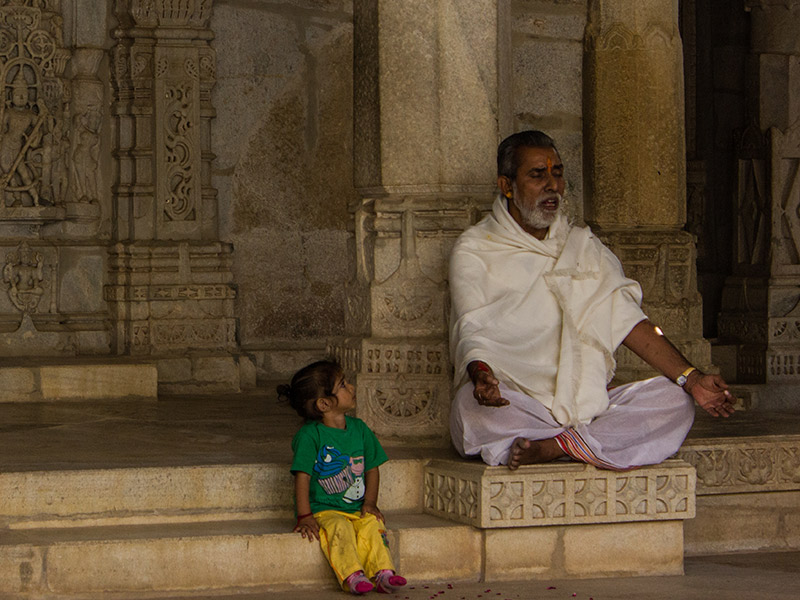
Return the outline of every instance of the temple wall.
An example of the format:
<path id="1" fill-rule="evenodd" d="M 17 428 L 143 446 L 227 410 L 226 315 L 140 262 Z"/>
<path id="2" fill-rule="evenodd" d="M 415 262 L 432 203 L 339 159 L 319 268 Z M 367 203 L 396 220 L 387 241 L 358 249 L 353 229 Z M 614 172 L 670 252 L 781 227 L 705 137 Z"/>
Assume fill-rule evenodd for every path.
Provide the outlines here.
<path id="1" fill-rule="evenodd" d="M 290 373 L 336 338 L 353 334 L 352 320 L 361 308 L 346 287 L 358 282 L 359 264 L 378 285 L 394 274 L 405 252 L 437 286 L 446 285 L 447 254 L 457 234 L 488 209 L 494 180 L 494 149 L 498 140 L 513 131 L 534 127 L 552 133 L 567 166 L 567 195 L 574 216 L 608 228 L 635 229 L 646 222 L 698 234 L 702 293 L 718 298 L 731 262 L 731 197 L 737 176 L 731 170 L 733 130 L 742 125 L 744 112 L 762 115 L 765 125 L 788 131 L 797 103 L 797 93 L 774 94 L 774 87 L 795 71 L 796 49 L 745 48 L 750 39 L 772 41 L 770 22 L 749 19 L 772 5 L 755 2 L 721 8 L 709 0 L 660 0 L 647 5 L 671 11 L 667 25 L 647 28 L 631 21 L 630 0 L 500 0 L 467 4 L 452 0 L 417 5 L 415 0 L 200 0 L 190 3 L 177 0 L 0 0 L 7 43 L 0 48 L 4 96 L 0 116 L 15 133 L 0 136 L 3 199 L 0 203 L 0 334 L 0 357 L 137 356 L 157 359 L 162 380 L 179 384 L 202 375 L 194 356 L 250 356 L 263 376 Z M 624 210 L 611 196 L 617 178 L 636 190 L 621 161 L 606 161 L 604 169 L 624 167 L 620 175 L 599 177 L 598 161 L 611 129 L 621 129 L 620 140 L 651 113 L 647 99 L 636 105 L 642 118 L 627 119 L 614 94 L 630 99 L 641 91 L 631 79 L 592 89 L 595 71 L 626 66 L 596 53 L 598 39 L 610 53 L 628 43 L 671 49 L 654 62 L 671 88 L 680 89 L 679 45 L 686 55 L 688 214 L 679 175 L 668 191 L 674 203 L 632 202 Z M 700 317 L 690 240 L 681 266 L 692 307 L 684 338 L 693 344 Z M 681 173 L 681 143 L 668 143 L 663 150 L 669 164 Z M 383 96 L 371 103 L 359 94 L 381 75 Z M 359 55 L 355 33 L 360 17 L 371 36 Z M 425 331 L 443 343 L 444 317 Z M 16 31 L 16 13 L 27 15 L 22 39 Z M 705 311 L 705 330 L 715 331 L 714 312 Z M 602 194 L 589 193 L 600 184 L 612 186 Z M 682 138 L 676 125 L 670 139 Z M 354 132 L 365 140 L 360 151 Z M 769 98 L 786 98 L 785 107 Z"/>
<path id="2" fill-rule="evenodd" d="M 218 80 L 212 99 L 218 113 L 212 128 L 215 158 L 213 180 L 219 192 L 220 237 L 233 243 L 235 250 L 233 270 L 239 293 L 236 306 L 241 346 L 267 362 L 265 369 L 292 369 L 271 362 L 284 351 L 324 347 L 326 338 L 343 332 L 343 286 L 353 270 L 348 260 L 348 205 L 356 199 L 353 185 L 352 56 L 353 52 L 352 5 L 351 1 L 311 2 L 306 0 L 241 2 L 216 0 L 211 26 L 215 34 Z"/>

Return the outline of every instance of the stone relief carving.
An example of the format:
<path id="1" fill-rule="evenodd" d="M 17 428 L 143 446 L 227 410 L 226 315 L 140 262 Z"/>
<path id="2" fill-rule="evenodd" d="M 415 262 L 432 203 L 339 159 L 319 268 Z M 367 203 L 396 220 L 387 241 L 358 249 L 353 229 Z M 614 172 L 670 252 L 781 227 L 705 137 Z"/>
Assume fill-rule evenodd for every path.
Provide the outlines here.
<path id="1" fill-rule="evenodd" d="M 63 79 L 64 70 L 69 58 L 69 52 L 60 47 L 62 36 L 61 16 L 54 12 L 59 6 L 51 1 L 19 0 L 0 7 L 0 81 L 3 87 L 3 98 L 0 104 L 0 210 L 17 207 L 28 208 L 57 205 L 63 202 L 66 189 L 65 166 L 65 122 L 68 118 L 69 91 Z"/>
<path id="2" fill-rule="evenodd" d="M 15 307 L 25 313 L 36 312 L 40 301 L 45 292 L 44 285 L 44 260 L 42 254 L 31 250 L 27 243 L 23 242 L 16 249 L 6 255 L 5 264 L 3 268 L 3 280 L 6 284 L 9 297 Z"/>
<path id="3" fill-rule="evenodd" d="M 121 163 L 131 165 L 121 170 L 120 188 L 123 201 L 133 201 L 133 189 L 140 189 L 135 201 L 144 208 L 132 222 L 135 239 L 207 239 L 216 237 L 213 213 L 203 215 L 214 203 L 204 201 L 215 196 L 208 174 L 212 157 L 209 138 L 200 132 L 207 131 L 214 113 L 211 103 L 211 91 L 215 82 L 215 53 L 208 43 L 211 36 L 208 27 L 212 4 L 211 0 L 188 2 L 175 0 L 143 1 L 128 0 L 117 2 L 117 14 L 123 26 L 114 34 L 119 41 L 114 53 L 114 82 L 116 96 L 122 108 L 117 114 L 121 132 L 119 154 Z M 120 227 L 125 230 L 131 227 L 124 222 Z"/>
<path id="4" fill-rule="evenodd" d="M 794 435 L 777 442 L 760 442 L 756 440 L 749 441 L 746 447 L 736 444 L 693 446 L 689 448 L 685 447 L 680 450 L 677 456 L 695 467 L 697 472 L 697 489 L 699 494 L 724 494 L 754 491 L 775 491 L 800 490 L 800 436 Z"/>
<path id="5" fill-rule="evenodd" d="M 189 83 L 168 88 L 165 95 L 164 126 L 166 153 L 165 177 L 167 182 L 167 196 L 165 200 L 164 213 L 166 218 L 171 221 L 194 220 L 196 216 L 194 193 L 196 175 L 193 172 L 194 149 L 192 107 L 193 90 Z"/>
<path id="6" fill-rule="evenodd" d="M 384 376 L 379 379 L 373 380 L 367 391 L 367 407 L 374 416 L 382 423 L 388 425 L 400 425 L 411 427 L 436 421 L 440 411 L 439 406 L 439 386 L 434 382 L 400 373 L 393 377 Z"/>
<path id="7" fill-rule="evenodd" d="M 100 171 L 99 166 L 100 144 L 100 131 L 102 115 L 98 106 L 92 105 L 84 112 L 74 116 L 72 132 L 73 138 L 71 166 L 73 179 L 75 185 L 74 199 L 81 202 L 97 202 L 99 186 L 98 181 Z"/>
<path id="8" fill-rule="evenodd" d="M 579 464 L 560 464 L 556 467 L 541 467 L 523 468 L 511 475 L 505 468 L 434 459 L 425 469 L 424 507 L 426 512 L 482 528 L 589 523 L 600 523 L 693 518 L 695 506 L 695 486 L 694 469 L 683 461 L 671 460 L 659 465 L 625 473 L 610 472 Z"/>
<path id="9" fill-rule="evenodd" d="M 444 330 L 444 299 L 445 283 L 432 280 L 423 272 L 416 250 L 416 232 L 414 226 L 414 214 L 411 206 L 404 206 L 402 211 L 401 246 L 400 264 L 395 272 L 383 281 L 372 285 L 373 329 L 376 335 L 430 335 Z"/>

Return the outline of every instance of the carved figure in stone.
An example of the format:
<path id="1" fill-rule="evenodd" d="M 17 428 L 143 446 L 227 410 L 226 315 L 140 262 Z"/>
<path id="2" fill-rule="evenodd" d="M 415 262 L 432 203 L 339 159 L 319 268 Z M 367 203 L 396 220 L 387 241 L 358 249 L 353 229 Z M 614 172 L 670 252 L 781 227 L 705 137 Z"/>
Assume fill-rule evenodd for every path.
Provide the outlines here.
<path id="1" fill-rule="evenodd" d="M 722 377 L 700 373 L 663 335 L 641 310 L 641 288 L 637 282 L 625 277 L 618 258 L 586 228 L 574 226 L 563 214 L 564 165 L 552 139 L 540 131 L 524 131 L 508 137 L 498 147 L 498 195 L 489 216 L 463 233 L 454 245 L 450 261 L 450 285 L 452 301 L 451 346 L 457 393 L 452 405 L 450 429 L 453 443 L 462 456 L 479 455 L 490 465 L 506 464 L 513 469 L 521 465 L 545 462 L 564 456 L 605 469 L 619 470 L 659 463 L 677 451 L 693 423 L 695 402 L 713 416 L 731 416 L 734 399 Z M 623 344 L 664 376 L 607 389 L 615 370 L 614 352 Z"/>
<path id="2" fill-rule="evenodd" d="M 100 140 L 100 131 L 102 116 L 97 106 L 88 106 L 85 112 L 75 115 L 72 129 L 73 141 L 72 156 L 70 162 L 74 186 L 74 198 L 82 202 L 90 202 L 98 200 L 98 191 Z"/>
<path id="3" fill-rule="evenodd" d="M 405 584 L 407 580 L 395 574 L 391 556 L 381 534 L 383 517 L 377 506 L 379 467 L 387 458 L 376 436 L 362 420 L 345 414 L 356 407 L 355 387 L 347 382 L 339 365 L 328 360 L 310 364 L 297 372 L 289 385 L 280 385 L 277 390 L 306 422 L 293 439 L 294 458 L 291 468 L 295 478 L 295 492 L 298 517 L 294 530 L 310 540 L 317 539 L 329 550 L 326 554 L 343 588 L 357 594 L 362 594 L 374 589 L 368 578 L 373 578 L 378 592 L 392 593 Z M 357 555 L 369 557 L 354 568 L 353 560 L 359 563 Z M 359 532 L 357 554 L 355 532 Z"/>
<path id="4" fill-rule="evenodd" d="M 24 74 L 23 68 L 19 67 L 11 84 L 6 86 L 6 99 L 0 119 L 0 170 L 2 174 L 2 190 L 6 205 L 39 206 L 38 178 L 32 166 L 36 155 L 41 149 L 45 116 L 44 111 L 35 112 L 31 106 L 29 95 L 29 84 Z"/>
<path id="5" fill-rule="evenodd" d="M 23 243 L 17 250 L 7 255 L 3 271 L 3 280 L 7 286 L 9 297 L 16 308 L 25 313 L 35 312 L 45 290 L 41 285 L 44 279 L 43 272 L 44 263 L 42 253 L 33 252 L 27 244 Z"/>

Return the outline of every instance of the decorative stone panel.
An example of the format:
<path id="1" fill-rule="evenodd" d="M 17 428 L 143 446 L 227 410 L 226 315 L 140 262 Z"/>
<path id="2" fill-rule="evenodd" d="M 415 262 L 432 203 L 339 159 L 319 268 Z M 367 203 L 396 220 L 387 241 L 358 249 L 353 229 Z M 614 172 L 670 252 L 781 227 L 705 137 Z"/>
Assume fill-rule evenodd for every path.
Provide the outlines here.
<path id="1" fill-rule="evenodd" d="M 681 460 L 672 459 L 661 464 L 621 473 L 597 469 L 590 465 L 567 463 L 527 466 L 511 471 L 505 467 L 491 467 L 478 463 L 462 461 L 433 460 L 425 468 L 424 511 L 438 516 L 482 528 L 496 528 L 673 520 L 693 518 L 695 513 L 695 469 Z"/>
<path id="2" fill-rule="evenodd" d="M 389 438 L 426 437 L 443 438 L 447 437 L 450 398 L 448 346 L 444 340 L 404 338 L 397 339 L 349 338 L 328 346 L 328 353 L 337 359 L 349 376 L 355 375 L 358 401 L 357 415 L 368 423 L 380 436 Z"/>
<path id="3" fill-rule="evenodd" d="M 119 353 L 143 355 L 165 353 L 175 349 L 190 350 L 195 349 L 233 351 L 236 346 L 233 306 L 235 294 L 230 267 L 232 247 L 225 243 L 208 244 L 192 243 L 151 245 L 118 243 L 111 251 L 110 268 L 110 284 L 105 287 L 104 296 L 110 307 L 116 323 L 113 336 L 115 349 Z"/>
<path id="4" fill-rule="evenodd" d="M 123 0 L 115 4 L 120 25 L 114 34 L 118 42 L 114 49 L 113 81 L 115 92 L 114 111 L 118 125 L 119 181 L 117 187 L 117 216 L 120 239 L 214 239 L 217 235 L 216 192 L 211 185 L 210 123 L 215 113 L 211 101 L 211 91 L 216 80 L 214 52 L 209 43 L 213 36 L 208 26 L 212 8 L 212 0 L 188 2 L 181 0 L 160 0 L 153 2 Z"/>
<path id="5" fill-rule="evenodd" d="M 690 441 L 678 452 L 678 457 L 695 467 L 697 474 L 697 495 L 800 490 L 800 435 L 770 436 L 714 440 L 704 440 L 700 443 Z"/>

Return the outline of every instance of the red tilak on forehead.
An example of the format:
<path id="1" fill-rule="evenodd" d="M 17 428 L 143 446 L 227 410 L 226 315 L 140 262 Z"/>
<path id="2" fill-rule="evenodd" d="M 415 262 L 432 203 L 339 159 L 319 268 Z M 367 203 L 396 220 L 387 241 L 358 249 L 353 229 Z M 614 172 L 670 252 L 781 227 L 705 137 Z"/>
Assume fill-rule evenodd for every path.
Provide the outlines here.
<path id="1" fill-rule="evenodd" d="M 547 169 L 547 173 L 552 174 L 552 167 L 553 165 L 552 160 L 549 156 L 546 160 Z"/>

